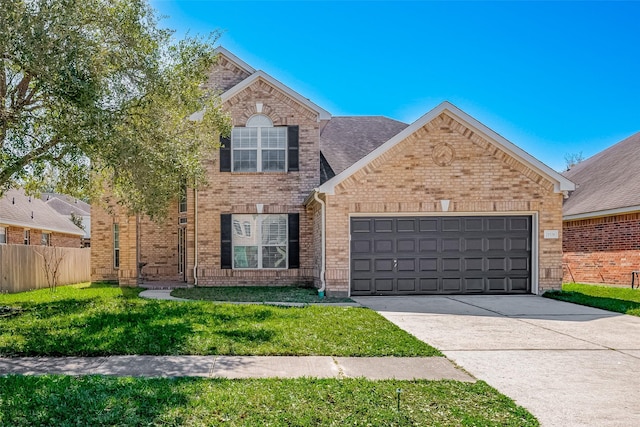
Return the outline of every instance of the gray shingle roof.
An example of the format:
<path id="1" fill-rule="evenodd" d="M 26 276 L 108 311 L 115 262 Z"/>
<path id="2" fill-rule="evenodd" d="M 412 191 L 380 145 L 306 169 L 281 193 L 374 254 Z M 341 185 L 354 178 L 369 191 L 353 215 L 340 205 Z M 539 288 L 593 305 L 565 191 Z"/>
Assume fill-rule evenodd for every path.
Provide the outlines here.
<path id="1" fill-rule="evenodd" d="M 563 215 L 567 216 L 635 206 L 640 206 L 640 132 L 631 136 L 573 167 L 563 175 L 575 183 L 577 187 L 565 202 L 563 208 Z"/>
<path id="2" fill-rule="evenodd" d="M 59 232 L 82 236 L 85 232 L 77 227 L 67 218 L 59 214 L 39 198 L 26 196 L 22 190 L 11 189 L 5 193 L 4 197 L 0 198 L 0 224 Z"/>
<path id="3" fill-rule="evenodd" d="M 80 216 L 89 216 L 90 214 L 91 206 L 87 203 L 83 201 L 67 195 L 55 193 L 43 193 L 40 198 L 60 214 L 65 216 L 69 216 L 73 213 Z"/>
<path id="4" fill-rule="evenodd" d="M 335 175 L 340 173 L 397 134 L 408 126 L 407 124 L 381 116 L 341 116 L 331 118 L 321 131 L 320 136 L 320 148 L 326 164 L 322 165 L 323 169 L 323 182 Z"/>

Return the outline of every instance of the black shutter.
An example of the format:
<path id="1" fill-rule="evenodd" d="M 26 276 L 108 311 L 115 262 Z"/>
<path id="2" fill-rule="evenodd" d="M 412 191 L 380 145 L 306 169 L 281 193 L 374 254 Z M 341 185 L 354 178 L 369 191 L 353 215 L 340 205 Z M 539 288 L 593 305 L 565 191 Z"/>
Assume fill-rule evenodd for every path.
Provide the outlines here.
<path id="1" fill-rule="evenodd" d="M 222 146 L 220 148 L 220 172 L 231 172 L 231 142 L 230 137 L 225 137 L 221 135 L 220 138 L 220 142 Z"/>
<path id="2" fill-rule="evenodd" d="M 299 126 L 288 126 L 288 133 L 287 137 L 288 145 L 288 171 L 299 171 Z"/>
<path id="3" fill-rule="evenodd" d="M 296 269 L 300 267 L 299 256 L 299 213 L 293 214 L 288 214 L 288 233 L 289 237 L 288 256 L 288 264 L 290 269 Z"/>
<path id="4" fill-rule="evenodd" d="M 221 214 L 221 269 L 231 269 L 232 267 L 232 214 Z"/>

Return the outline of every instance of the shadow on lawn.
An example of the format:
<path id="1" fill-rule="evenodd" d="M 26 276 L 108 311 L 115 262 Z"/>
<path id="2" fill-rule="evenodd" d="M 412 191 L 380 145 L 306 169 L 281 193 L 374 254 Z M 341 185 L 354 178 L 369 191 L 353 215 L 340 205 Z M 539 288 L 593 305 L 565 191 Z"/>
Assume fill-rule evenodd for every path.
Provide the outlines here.
<path id="1" fill-rule="evenodd" d="M 134 384 L 131 379 L 125 378 L 106 379 L 95 376 L 82 377 L 62 376 L 47 377 L 44 381 L 36 377 L 9 376 L 0 380 L 0 395 L 11 395 L 11 399 L 0 399 L 0 411 L 3 415 L 0 424 L 16 426 L 49 425 L 57 425 L 69 423 L 75 425 L 167 425 L 180 425 L 183 421 L 180 416 L 173 413 L 175 408 L 182 408 L 189 405 L 189 379 L 176 380 L 140 379 Z"/>
<path id="2" fill-rule="evenodd" d="M 562 301 L 569 302 L 616 312 L 635 315 L 640 315 L 640 303 L 632 301 L 606 297 L 588 295 L 580 292 L 570 291 L 549 291 L 544 294 L 545 297 Z"/>
<path id="3" fill-rule="evenodd" d="M 0 329 L 0 355 L 9 356 L 89 356 L 128 355 L 229 354 L 266 343 L 275 339 L 277 333 L 263 324 L 275 315 L 273 308 L 251 306 L 241 307 L 193 303 L 188 304 L 138 299 L 95 299 L 81 300 L 73 299 L 28 305 L 29 316 L 20 315 L 4 321 L 4 327 Z"/>

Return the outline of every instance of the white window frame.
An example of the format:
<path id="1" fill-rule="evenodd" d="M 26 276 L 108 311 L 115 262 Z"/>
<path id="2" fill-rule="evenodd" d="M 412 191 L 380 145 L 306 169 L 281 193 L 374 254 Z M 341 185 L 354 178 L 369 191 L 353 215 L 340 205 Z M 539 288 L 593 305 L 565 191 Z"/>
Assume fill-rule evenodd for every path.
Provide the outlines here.
<path id="1" fill-rule="evenodd" d="M 113 263 L 114 269 L 119 269 L 120 265 L 120 230 L 119 223 L 113 223 L 112 231 L 113 235 Z"/>
<path id="2" fill-rule="evenodd" d="M 0 226 L 0 236 L 2 236 L 4 237 L 0 239 L 0 244 L 7 244 L 8 240 L 8 228 L 3 226 Z"/>
<path id="3" fill-rule="evenodd" d="M 51 234 L 52 233 L 43 231 L 41 235 L 41 245 L 44 246 L 50 246 L 51 242 Z M 45 237 L 46 235 L 46 239 Z"/>
<path id="4" fill-rule="evenodd" d="M 30 229 L 24 229 L 23 236 L 23 244 L 25 245 L 29 245 L 31 244 L 30 233 Z"/>
<path id="5" fill-rule="evenodd" d="M 287 127 L 277 127 L 273 126 L 273 122 L 266 116 L 261 114 L 257 114 L 248 119 L 245 127 L 237 127 L 232 129 L 231 142 L 231 167 L 233 172 L 262 173 L 280 173 L 287 172 L 288 162 L 288 136 Z M 263 147 L 262 138 L 262 130 L 266 128 L 272 128 L 281 129 L 284 134 L 284 148 L 275 148 Z M 264 151 L 284 151 L 284 160 L 283 169 L 279 170 L 275 170 L 263 171 L 262 164 L 262 159 Z M 234 159 L 236 151 L 256 151 L 256 170 L 246 170 L 236 171 Z M 234 140 L 234 134 L 238 134 L 237 130 L 251 128 L 256 130 L 256 148 L 235 147 Z"/>
<path id="6" fill-rule="evenodd" d="M 289 268 L 288 264 L 289 258 L 289 225 L 288 214 L 238 214 L 232 216 L 232 224 L 241 224 L 246 226 L 247 221 L 243 220 L 241 221 L 237 219 L 247 215 L 254 215 L 256 226 L 248 235 L 244 231 L 241 233 L 237 233 L 235 227 L 232 226 L 232 241 L 231 245 L 233 269 L 242 270 L 285 270 Z M 263 224 L 270 216 L 283 216 L 285 228 L 284 245 L 278 242 L 270 243 L 266 243 L 262 241 L 263 228 Z M 257 247 L 257 267 L 243 267 L 237 265 L 236 252 L 236 247 Z M 282 265 L 278 267 L 263 267 L 264 247 L 282 247 L 284 246 L 284 261 Z M 255 244 L 250 245 L 245 242 L 238 242 L 237 239 L 242 237 L 255 239 Z M 244 227 L 240 227 L 242 230 Z"/>

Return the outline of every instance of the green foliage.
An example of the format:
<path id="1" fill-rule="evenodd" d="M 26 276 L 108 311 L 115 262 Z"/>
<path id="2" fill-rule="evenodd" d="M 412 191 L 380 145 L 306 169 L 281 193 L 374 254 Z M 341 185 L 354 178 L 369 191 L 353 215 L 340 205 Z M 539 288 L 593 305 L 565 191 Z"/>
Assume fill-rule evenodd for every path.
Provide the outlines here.
<path id="1" fill-rule="evenodd" d="M 222 286 L 220 287 L 209 287 L 181 288 L 173 290 L 171 295 L 176 297 L 197 300 L 220 301 L 247 302 L 281 302 L 304 303 L 331 303 L 354 302 L 349 298 L 331 297 L 319 298 L 317 290 L 313 288 L 293 286 Z"/>
<path id="2" fill-rule="evenodd" d="M 95 179 L 93 189 L 96 194 L 106 186 L 112 187 L 116 197 L 132 211 L 157 216 L 164 214 L 168 203 L 178 192 L 181 179 L 185 178 L 194 186 L 204 183 L 204 162 L 219 145 L 217 135 L 230 131 L 230 121 L 221 109 L 219 98 L 205 86 L 208 71 L 215 62 L 213 46 L 218 36 L 217 32 L 205 39 L 193 37 L 174 43 L 169 30 L 159 28 L 155 14 L 145 0 L 0 0 L 0 163 L 0 192 L 20 184 L 32 192 L 42 188 L 46 181 L 55 177 L 58 191 L 78 196 L 89 187 L 90 171 Z M 202 120 L 189 120 L 190 115 L 204 110 Z"/>
<path id="3" fill-rule="evenodd" d="M 640 290 L 636 289 L 615 287 L 611 286 L 601 286 L 571 283 L 573 284 L 564 284 L 561 291 L 552 291 L 546 292 L 543 296 L 554 299 L 593 307 L 636 316 L 640 316 Z"/>
<path id="4" fill-rule="evenodd" d="M 0 321 L 0 356 L 90 356 L 135 354 L 144 355 L 324 355 L 347 356 L 441 356 L 438 351 L 402 330 L 373 311 L 365 308 L 311 306 L 303 308 L 285 308 L 272 306 L 219 304 L 208 302 L 183 302 L 148 300 L 137 297 L 140 288 L 120 288 L 107 285 L 60 286 L 55 293 L 43 290 L 0 296 L 0 306 L 12 307 L 12 313 L 19 313 Z"/>
<path id="5" fill-rule="evenodd" d="M 108 426 L 117 425 L 179 426 L 213 425 L 238 426 L 347 426 L 538 426 L 537 420 L 524 409 L 483 382 L 465 383 L 450 381 L 371 381 L 363 379 L 253 379 L 241 380 L 185 378 L 174 379 L 119 378 L 91 376 L 80 377 L 62 376 L 7 376 L 0 378 L 0 409 L 0 424 L 15 426 L 76 425 Z M 403 389 L 400 412 L 396 409 L 396 388 Z"/>

